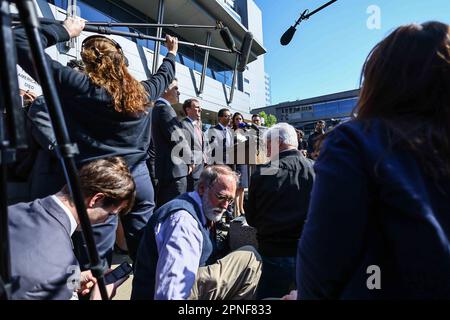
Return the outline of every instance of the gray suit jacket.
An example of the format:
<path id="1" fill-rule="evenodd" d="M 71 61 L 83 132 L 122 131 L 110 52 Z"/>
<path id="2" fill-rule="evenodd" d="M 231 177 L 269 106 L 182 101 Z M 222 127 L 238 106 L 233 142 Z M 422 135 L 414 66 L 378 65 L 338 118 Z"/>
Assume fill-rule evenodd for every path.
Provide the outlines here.
<path id="1" fill-rule="evenodd" d="M 159 182 L 164 184 L 178 178 L 188 176 L 188 169 L 187 165 L 190 164 L 190 149 L 186 139 L 183 133 L 182 126 L 172 106 L 165 104 L 162 100 L 157 100 L 152 111 L 152 140 L 154 144 L 155 154 L 155 175 Z M 184 150 L 179 154 L 184 157 L 177 164 L 176 159 L 171 158 L 173 148 Z"/>
<path id="2" fill-rule="evenodd" d="M 184 129 L 185 135 L 190 147 L 191 151 L 191 163 L 195 164 L 195 168 L 191 174 L 194 179 L 199 179 L 201 173 L 203 169 L 205 156 L 204 157 L 205 143 L 205 138 L 201 132 L 202 138 L 201 142 L 199 138 L 195 131 L 194 125 L 191 120 L 185 117 L 182 122 L 183 129 Z"/>
<path id="3" fill-rule="evenodd" d="M 12 277 L 18 279 L 19 287 L 11 293 L 13 299 L 45 300 L 50 299 L 61 300 L 70 299 L 74 290 L 69 281 L 78 278 L 74 272 L 79 266 L 74 254 L 70 234 L 70 221 L 66 214 L 53 199 L 47 197 L 28 203 L 20 203 L 9 207 L 8 223 L 11 259 L 11 271 Z"/>

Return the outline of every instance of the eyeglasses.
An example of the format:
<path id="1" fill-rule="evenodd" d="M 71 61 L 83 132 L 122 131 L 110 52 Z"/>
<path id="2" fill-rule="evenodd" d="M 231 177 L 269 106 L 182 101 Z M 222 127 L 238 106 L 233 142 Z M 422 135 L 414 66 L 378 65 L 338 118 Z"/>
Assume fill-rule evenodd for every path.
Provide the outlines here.
<path id="1" fill-rule="evenodd" d="M 216 199 L 220 201 L 220 202 L 227 201 L 229 204 L 230 205 L 234 202 L 234 198 L 232 197 L 228 197 L 220 194 L 216 192 L 215 195 Z"/>
<path id="2" fill-rule="evenodd" d="M 229 115 L 224 115 L 221 117 L 227 118 L 231 118 L 231 114 L 227 114 Z"/>

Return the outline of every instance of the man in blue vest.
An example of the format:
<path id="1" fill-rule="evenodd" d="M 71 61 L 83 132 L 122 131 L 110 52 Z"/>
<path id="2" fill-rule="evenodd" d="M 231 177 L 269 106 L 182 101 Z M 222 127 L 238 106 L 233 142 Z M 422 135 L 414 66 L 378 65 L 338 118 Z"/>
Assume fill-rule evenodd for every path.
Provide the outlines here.
<path id="1" fill-rule="evenodd" d="M 159 208 L 150 219 L 145 230 L 138 252 L 133 282 L 132 299 L 180 300 L 185 299 L 216 300 L 253 299 L 261 272 L 261 258 L 254 248 L 250 246 L 243 247 L 218 260 L 215 242 L 215 223 L 221 220 L 223 214 L 230 203 L 234 200 L 238 178 L 236 174 L 226 165 L 215 165 L 204 168 L 195 191 L 183 194 Z"/>

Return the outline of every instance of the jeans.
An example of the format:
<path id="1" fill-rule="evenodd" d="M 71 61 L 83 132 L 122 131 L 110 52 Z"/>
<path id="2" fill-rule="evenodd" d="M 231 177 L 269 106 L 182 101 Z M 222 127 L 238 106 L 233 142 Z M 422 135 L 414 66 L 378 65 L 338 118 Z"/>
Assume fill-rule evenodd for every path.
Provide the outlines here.
<path id="1" fill-rule="evenodd" d="M 295 289 L 295 275 L 296 257 L 272 257 L 262 256 L 262 272 L 259 284 L 257 290 L 257 299 L 270 298 L 280 298 L 288 293 L 293 289 Z"/>

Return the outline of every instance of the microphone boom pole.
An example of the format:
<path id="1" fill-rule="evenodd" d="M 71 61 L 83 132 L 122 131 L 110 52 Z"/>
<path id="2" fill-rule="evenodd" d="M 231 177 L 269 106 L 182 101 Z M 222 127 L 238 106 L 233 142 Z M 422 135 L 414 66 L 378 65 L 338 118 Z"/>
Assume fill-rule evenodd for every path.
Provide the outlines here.
<path id="1" fill-rule="evenodd" d="M 306 20 L 313 15 L 321 10 L 337 1 L 338 0 L 331 0 L 318 8 L 309 13 L 308 14 L 309 10 L 305 10 L 298 19 L 293 26 L 289 27 L 289 29 L 284 33 L 280 39 L 280 44 L 284 46 L 285 46 L 290 43 L 294 34 L 296 30 L 297 25 L 303 20 Z"/>
<path id="2" fill-rule="evenodd" d="M 219 30 L 224 28 L 222 21 L 217 21 L 216 26 L 210 25 L 196 25 L 174 24 L 168 24 L 146 23 L 127 23 L 105 22 L 90 22 L 86 21 L 85 25 L 97 26 L 112 27 L 121 27 L 140 28 L 138 27 L 145 28 L 160 28 L 158 27 L 167 28 L 183 28 L 206 29 L 214 29 Z M 62 20 L 58 20 L 47 18 L 38 17 L 38 19 L 41 24 L 46 24 L 61 23 L 65 22 Z M 14 25 L 22 23 L 17 19 L 19 19 L 18 15 L 10 15 L 16 20 L 12 22 Z"/>
<path id="3" fill-rule="evenodd" d="M 100 26 L 96 26 L 86 25 L 83 31 L 96 32 L 94 33 L 113 35 L 143 39 L 147 39 L 157 41 L 163 42 L 167 41 L 163 38 L 159 38 L 154 36 L 150 36 L 145 34 L 128 32 L 123 31 L 113 30 L 109 28 Z M 178 41 L 179 44 L 191 46 L 200 48 L 213 50 L 225 52 L 230 53 L 236 53 L 234 52 L 241 53 L 231 49 L 227 49 L 198 44 L 189 42 L 182 41 Z"/>

